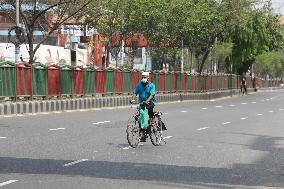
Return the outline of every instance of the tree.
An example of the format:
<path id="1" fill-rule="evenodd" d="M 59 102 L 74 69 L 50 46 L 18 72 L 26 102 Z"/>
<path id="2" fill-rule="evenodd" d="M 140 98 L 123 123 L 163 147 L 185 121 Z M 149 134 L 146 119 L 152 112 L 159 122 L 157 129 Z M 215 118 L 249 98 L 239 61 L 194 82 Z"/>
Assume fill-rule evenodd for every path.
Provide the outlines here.
<path id="1" fill-rule="evenodd" d="M 26 41 L 27 41 L 29 49 L 29 63 L 33 63 L 35 61 L 34 58 L 36 52 L 39 48 L 41 44 L 65 22 L 75 18 L 78 19 L 83 17 L 85 10 L 89 8 L 88 6 L 92 0 L 53 0 L 49 1 L 29 0 L 20 0 L 20 6 L 19 10 L 20 16 L 20 20 L 24 25 Z M 14 0 L 5 0 L 0 2 L 0 7 L 5 8 L 13 20 L 16 10 L 16 5 Z M 41 30 L 43 34 L 43 38 L 38 44 L 34 44 L 34 31 L 38 29 Z"/>
<path id="2" fill-rule="evenodd" d="M 278 16 L 272 14 L 271 9 L 271 5 L 269 4 L 261 9 L 251 10 L 253 9 L 243 11 L 242 16 L 243 22 L 237 25 L 231 30 L 230 34 L 230 39 L 234 45 L 233 44 L 232 55 L 231 59 L 233 66 L 233 71 L 236 73 L 241 74 L 248 71 L 249 69 L 255 61 L 257 56 L 270 51 L 276 51 L 282 49 L 283 45 L 283 37 L 282 33 L 281 28 L 278 22 Z"/>

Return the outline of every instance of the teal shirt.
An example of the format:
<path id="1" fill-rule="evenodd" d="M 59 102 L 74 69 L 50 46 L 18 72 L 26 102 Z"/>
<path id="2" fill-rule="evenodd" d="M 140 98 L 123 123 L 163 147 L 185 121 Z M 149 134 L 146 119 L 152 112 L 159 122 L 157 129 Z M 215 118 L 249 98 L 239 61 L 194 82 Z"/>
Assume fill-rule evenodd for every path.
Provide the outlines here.
<path id="1" fill-rule="evenodd" d="M 150 102 L 154 104 L 155 106 L 157 102 L 157 101 L 155 97 L 155 93 L 156 93 L 155 89 L 155 85 L 153 83 L 149 82 L 145 85 L 142 84 L 142 82 L 139 82 L 136 86 L 133 91 L 134 93 L 139 95 L 139 101 L 140 103 L 147 100 L 148 98 L 151 94 L 154 95 Z"/>

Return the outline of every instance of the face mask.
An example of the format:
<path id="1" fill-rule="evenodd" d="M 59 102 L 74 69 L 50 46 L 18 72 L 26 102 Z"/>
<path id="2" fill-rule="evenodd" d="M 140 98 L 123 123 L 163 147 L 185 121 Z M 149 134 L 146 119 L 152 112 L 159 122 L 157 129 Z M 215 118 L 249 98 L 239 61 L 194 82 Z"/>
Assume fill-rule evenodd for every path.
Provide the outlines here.
<path id="1" fill-rule="evenodd" d="M 145 79 L 144 77 L 141 81 L 142 83 L 146 83 L 147 81 L 146 77 Z"/>

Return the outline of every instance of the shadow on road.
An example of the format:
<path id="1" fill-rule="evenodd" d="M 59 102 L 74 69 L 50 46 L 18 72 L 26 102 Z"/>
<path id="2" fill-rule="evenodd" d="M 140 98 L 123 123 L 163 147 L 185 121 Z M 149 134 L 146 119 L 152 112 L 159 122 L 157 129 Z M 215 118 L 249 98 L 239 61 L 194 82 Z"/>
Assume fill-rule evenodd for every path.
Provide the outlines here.
<path id="1" fill-rule="evenodd" d="M 212 188 L 234 188 L 238 185 L 247 186 L 265 186 L 284 187 L 284 174 L 283 170 L 284 162 L 284 149 L 277 146 L 284 138 L 267 136 L 254 135 L 255 139 L 251 145 L 247 145 L 246 147 L 253 150 L 259 150 L 268 152 L 268 155 L 253 164 L 235 164 L 230 168 L 218 168 L 170 165 L 123 162 L 95 161 L 87 161 L 68 167 L 63 167 L 64 164 L 72 162 L 73 160 L 34 159 L 7 157 L 0 157 L 0 174 L 14 173 L 33 174 L 50 174 L 82 176 L 110 179 L 136 180 L 157 182 L 161 184 L 164 183 L 169 183 L 173 185 L 180 185 L 186 186 L 199 185 L 210 186 Z M 245 133 L 236 133 L 240 135 L 249 135 Z"/>

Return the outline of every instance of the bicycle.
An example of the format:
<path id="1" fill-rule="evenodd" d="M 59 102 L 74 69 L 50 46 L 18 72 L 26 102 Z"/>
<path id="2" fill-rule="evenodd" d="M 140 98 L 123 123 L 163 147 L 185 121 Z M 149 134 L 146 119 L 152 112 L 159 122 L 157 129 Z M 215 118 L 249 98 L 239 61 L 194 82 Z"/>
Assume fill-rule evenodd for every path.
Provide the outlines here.
<path id="1" fill-rule="evenodd" d="M 241 88 L 241 92 L 242 96 L 247 95 L 247 90 L 246 85 L 243 85 L 242 83 Z"/>
<path id="2" fill-rule="evenodd" d="M 141 129 L 140 124 L 140 104 L 141 106 L 140 102 L 137 106 L 136 110 L 133 115 L 129 118 L 127 125 L 126 134 L 127 132 L 127 139 L 128 143 L 132 148 L 136 148 L 139 144 L 140 142 L 140 138 L 142 137 L 144 130 Z M 151 122 L 149 119 L 148 133 L 145 133 L 150 136 L 151 142 L 154 146 L 158 146 L 161 145 L 162 141 L 166 144 L 166 142 L 163 137 L 162 135 L 163 125 L 161 118 L 162 113 L 158 111 L 154 112 L 154 116 L 151 120 Z M 134 104 L 135 100 L 134 102 L 133 100 L 131 104 Z"/>

